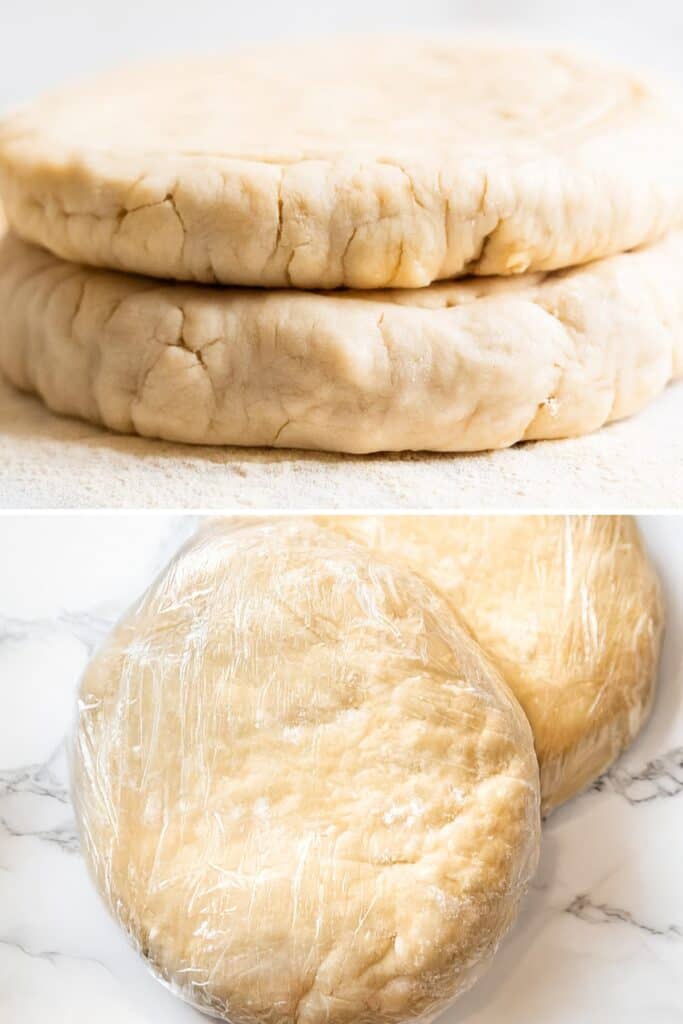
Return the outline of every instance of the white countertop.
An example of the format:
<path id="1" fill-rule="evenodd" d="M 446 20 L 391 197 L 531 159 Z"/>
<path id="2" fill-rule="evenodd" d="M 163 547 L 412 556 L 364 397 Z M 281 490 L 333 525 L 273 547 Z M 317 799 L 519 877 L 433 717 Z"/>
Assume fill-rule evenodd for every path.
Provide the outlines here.
<path id="1" fill-rule="evenodd" d="M 89 879 L 80 855 L 68 793 L 64 743 L 72 718 L 77 681 L 92 648 L 193 528 L 190 517 L 104 516 L 4 517 L 0 534 L 0 982 L 0 1022 L 10 1024 L 173 1024 L 206 1019 L 168 993 L 149 973 L 106 912 Z M 664 578 L 669 618 L 659 691 L 652 718 L 632 749 L 589 791 L 553 815 L 545 825 L 541 866 L 520 918 L 483 981 L 441 1018 L 442 1024 L 632 1024 L 673 1024 L 683 1017 L 683 519 L 655 518 L 643 521 L 647 540 Z"/>

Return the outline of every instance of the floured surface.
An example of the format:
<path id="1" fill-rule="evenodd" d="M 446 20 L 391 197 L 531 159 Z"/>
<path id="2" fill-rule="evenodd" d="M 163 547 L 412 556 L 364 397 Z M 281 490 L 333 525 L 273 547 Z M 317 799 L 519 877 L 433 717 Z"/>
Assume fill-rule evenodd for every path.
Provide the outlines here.
<path id="1" fill-rule="evenodd" d="M 206 524 L 111 632 L 85 671 L 79 694 L 73 775 L 74 797 L 84 855 L 105 902 L 155 973 L 195 1006 L 237 1024 L 427 1024 L 480 976 L 511 923 L 537 865 L 540 834 L 538 771 L 529 725 L 517 701 L 443 598 L 414 573 L 376 558 L 364 547 L 305 521 L 252 520 Z"/>
<path id="2" fill-rule="evenodd" d="M 261 449 L 192 447 L 116 435 L 73 419 L 53 415 L 36 400 L 15 391 L 0 376 L 0 505 L 5 508 L 138 507 L 161 508 L 404 508 L 532 508 L 596 510 L 652 509 L 683 506 L 683 384 L 674 385 L 639 415 L 580 439 L 530 443 L 498 452 L 473 455 L 391 455 L 359 457 Z"/>
<path id="3" fill-rule="evenodd" d="M 680 117 L 648 84 L 626 71 L 552 49 L 380 36 L 270 46 L 216 58 L 129 69 L 46 98 L 9 118 L 0 132 L 0 183 L 10 222 L 19 233 L 68 259 L 163 277 L 235 284 L 321 288 L 418 287 L 463 273 L 504 274 L 569 266 L 654 240 L 683 215 L 683 152 Z"/>
<path id="4" fill-rule="evenodd" d="M 197 444 L 260 446 L 356 453 L 399 451 L 481 451 L 506 447 L 523 440 L 575 437 L 636 413 L 683 373 L 683 232 L 678 231 L 652 245 L 566 271 L 501 278 L 472 278 L 423 288 L 329 293 L 179 285 L 72 265 L 8 233 L 0 245 L 0 369 L 16 387 L 39 395 L 51 409 L 124 433 Z"/>

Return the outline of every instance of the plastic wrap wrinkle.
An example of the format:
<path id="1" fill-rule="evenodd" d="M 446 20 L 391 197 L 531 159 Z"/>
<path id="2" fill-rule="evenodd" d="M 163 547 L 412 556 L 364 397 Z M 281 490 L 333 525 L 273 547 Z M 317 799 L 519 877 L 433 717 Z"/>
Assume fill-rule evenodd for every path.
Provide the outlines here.
<path id="1" fill-rule="evenodd" d="M 239 1024 L 429 1021 L 478 978 L 513 920 L 537 861 L 539 838 L 538 770 L 528 723 L 514 697 L 442 597 L 411 571 L 385 562 L 350 540 L 304 520 L 212 524 L 197 535 L 114 630 L 87 669 L 81 686 L 74 754 L 74 793 L 86 860 L 112 912 L 160 979 L 196 1007 Z"/>

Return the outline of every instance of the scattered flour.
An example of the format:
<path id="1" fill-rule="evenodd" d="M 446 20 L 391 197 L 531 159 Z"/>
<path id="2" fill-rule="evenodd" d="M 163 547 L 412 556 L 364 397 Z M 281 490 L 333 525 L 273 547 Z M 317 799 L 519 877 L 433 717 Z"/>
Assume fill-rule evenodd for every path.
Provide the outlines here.
<path id="1" fill-rule="evenodd" d="M 639 415 L 578 439 L 530 443 L 493 453 L 468 455 L 410 454 L 347 456 L 285 450 L 196 447 L 115 435 L 75 420 L 57 417 L 32 398 L 17 393 L 0 378 L 0 508 L 69 508 L 306 509 L 519 509 L 524 508 L 615 511 L 682 507 L 683 499 L 683 382 L 672 386 Z"/>

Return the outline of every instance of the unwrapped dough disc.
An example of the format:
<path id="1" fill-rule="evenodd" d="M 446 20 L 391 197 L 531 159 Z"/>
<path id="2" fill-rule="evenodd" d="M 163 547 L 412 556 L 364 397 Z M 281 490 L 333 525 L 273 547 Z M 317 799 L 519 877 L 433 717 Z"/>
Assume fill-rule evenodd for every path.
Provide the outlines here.
<path id="1" fill-rule="evenodd" d="M 333 288 L 419 287 L 468 272 L 489 275 L 567 267 L 655 240 L 683 215 L 683 124 L 664 96 L 633 74 L 557 50 L 454 41 L 375 37 L 281 44 L 217 59 L 152 65 L 119 72 L 46 98 L 7 119 L 0 131 L 0 190 L 11 224 L 20 235 L 70 260 L 166 278 L 245 285 Z"/>
<path id="2" fill-rule="evenodd" d="M 311 448 L 347 452 L 406 450 L 468 451 L 504 447 L 521 440 L 576 436 L 638 411 L 683 371 L 683 234 L 677 233 L 648 248 L 556 274 L 502 279 L 476 279 L 409 291 L 315 293 L 210 288 L 170 284 L 74 266 L 9 235 L 0 246 L 0 368 L 16 387 L 39 394 L 50 408 L 123 432 L 184 442 Z"/>
<path id="3" fill-rule="evenodd" d="M 539 840 L 538 770 L 528 723 L 514 697 L 439 595 L 409 571 L 377 561 L 365 548 L 310 523 L 275 521 L 237 526 L 225 523 L 206 526 L 115 629 L 86 672 L 80 692 L 73 781 L 84 854 L 111 909 L 158 975 L 192 1003 L 238 1024 L 367 1024 L 429 1020 L 478 977 L 510 924 L 536 864 Z"/>
<path id="4" fill-rule="evenodd" d="M 546 812 L 579 792 L 605 770 L 633 739 L 649 713 L 655 687 L 663 618 L 658 578 L 645 553 L 634 519 L 622 516 L 430 516 L 330 517 L 327 524 L 365 544 L 381 555 L 413 566 L 439 586 L 487 653 L 495 660 L 530 720 L 539 759 L 543 808 Z"/>

